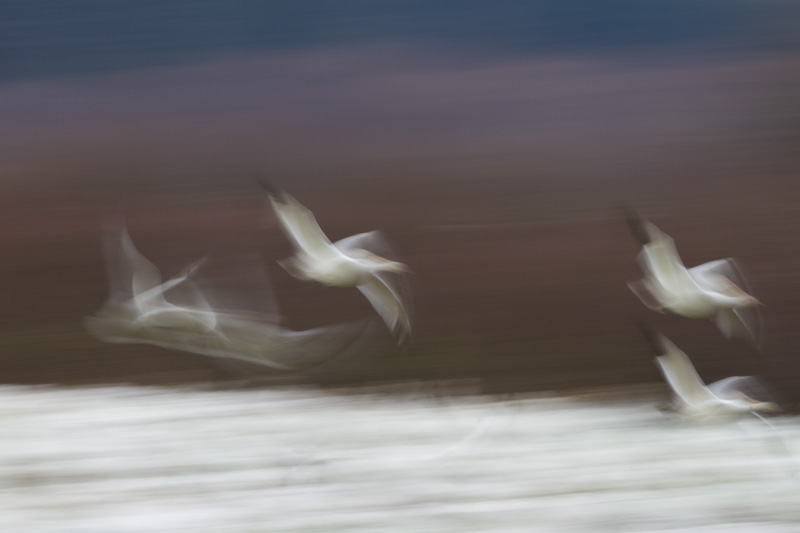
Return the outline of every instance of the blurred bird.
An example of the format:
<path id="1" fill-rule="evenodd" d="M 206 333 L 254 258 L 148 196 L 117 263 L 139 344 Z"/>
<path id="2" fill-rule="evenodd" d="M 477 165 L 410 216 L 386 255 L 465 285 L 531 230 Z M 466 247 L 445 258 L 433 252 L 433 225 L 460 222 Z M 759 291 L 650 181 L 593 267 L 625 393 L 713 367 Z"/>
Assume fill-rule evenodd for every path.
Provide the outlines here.
<path id="1" fill-rule="evenodd" d="M 231 306 L 244 298 L 210 289 L 207 280 L 197 273 L 201 262 L 193 263 L 180 274 L 162 283 L 160 271 L 135 248 L 124 226 L 106 231 L 105 250 L 111 288 L 109 299 L 99 311 L 85 321 L 88 331 L 107 343 L 145 343 L 169 349 L 246 362 L 282 370 L 303 370 L 343 354 L 362 351 L 370 336 L 373 321 L 340 324 L 301 331 L 296 331 L 279 326 L 277 312 L 267 313 Z M 246 288 L 248 293 L 264 295 L 269 292 L 268 279 Z M 253 269 L 266 276 L 262 264 Z M 275 301 L 268 301 L 265 306 L 275 310 Z"/>
<path id="2" fill-rule="evenodd" d="M 129 271 L 132 297 L 130 302 L 138 313 L 131 325 L 136 328 L 160 327 L 211 332 L 215 330 L 217 323 L 216 315 L 203 294 L 189 279 L 205 259 L 190 264 L 179 274 L 163 283 L 159 269 L 148 260 L 135 248 L 124 225 L 119 234 L 119 246 L 120 258 Z M 165 293 L 180 287 L 190 303 L 183 305 L 176 305 L 165 298 Z"/>
<path id="3" fill-rule="evenodd" d="M 744 392 L 745 388 L 763 388 L 756 378 L 739 376 L 724 379 L 706 386 L 697 373 L 688 356 L 664 336 L 645 326 L 639 326 L 656 356 L 656 361 L 666 381 L 674 393 L 673 409 L 685 418 L 699 422 L 728 418 L 733 418 L 746 414 L 753 414 L 757 416 L 759 412 L 777 412 L 781 410 L 776 403 L 752 398 Z"/>
<path id="4" fill-rule="evenodd" d="M 377 231 L 358 234 L 332 243 L 322 231 L 312 213 L 286 192 L 262 182 L 281 225 L 295 248 L 296 255 L 279 262 L 292 276 L 302 280 L 312 280 L 327 286 L 355 287 L 362 292 L 385 322 L 392 333 L 402 342 L 412 332 L 407 306 L 397 282 L 389 279 L 391 273 L 411 273 L 409 267 L 403 263 L 391 260 L 373 253 L 370 249 L 384 249 L 388 247 L 382 235 Z"/>
<path id="5" fill-rule="evenodd" d="M 758 307 L 764 304 L 744 290 L 745 282 L 734 259 L 730 258 L 713 261 L 688 269 L 684 265 L 677 251 L 673 239 L 661 231 L 653 224 L 640 218 L 633 210 L 627 210 L 626 214 L 633 234 L 642 247 L 637 259 L 645 275 L 641 280 L 628 283 L 629 287 L 647 307 L 661 313 L 668 312 L 688 318 L 713 319 L 726 338 L 743 338 L 752 342 L 758 347 L 760 339 Z"/>

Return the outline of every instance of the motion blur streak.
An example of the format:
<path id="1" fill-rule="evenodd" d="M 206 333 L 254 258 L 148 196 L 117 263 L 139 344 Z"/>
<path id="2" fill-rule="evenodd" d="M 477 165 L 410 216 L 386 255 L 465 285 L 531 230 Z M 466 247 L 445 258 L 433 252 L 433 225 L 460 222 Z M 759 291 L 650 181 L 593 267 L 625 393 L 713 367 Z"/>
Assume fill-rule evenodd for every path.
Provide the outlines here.
<path id="1" fill-rule="evenodd" d="M 87 330 L 101 340 L 113 343 L 139 343 L 150 344 L 173 350 L 247 362 L 283 370 L 301 370 L 328 360 L 370 348 L 368 340 L 369 320 L 353 324 L 341 324 L 302 331 L 290 330 L 279 325 L 278 309 L 263 265 L 256 263 L 250 266 L 248 278 L 242 279 L 242 273 L 249 270 L 240 257 L 233 269 L 223 267 L 231 258 L 217 259 L 217 277 L 221 269 L 228 279 L 216 279 L 203 272 L 207 258 L 192 264 L 176 277 L 163 281 L 159 269 L 145 258 L 135 247 L 125 227 L 108 227 L 105 248 L 109 273 L 111 294 L 105 305 L 86 321 Z M 247 294 L 260 296 L 257 307 L 247 307 Z"/>

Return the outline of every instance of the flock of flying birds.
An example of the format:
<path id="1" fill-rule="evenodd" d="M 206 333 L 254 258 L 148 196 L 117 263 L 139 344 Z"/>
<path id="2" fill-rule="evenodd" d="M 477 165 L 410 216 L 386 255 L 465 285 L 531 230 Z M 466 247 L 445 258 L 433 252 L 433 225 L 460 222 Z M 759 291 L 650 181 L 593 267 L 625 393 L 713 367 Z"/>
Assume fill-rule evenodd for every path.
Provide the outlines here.
<path id="1" fill-rule="evenodd" d="M 119 343 L 149 343 L 172 349 L 249 362 L 276 368 L 297 370 L 327 360 L 354 343 L 363 335 L 369 321 L 341 324 L 298 331 L 281 326 L 277 314 L 227 308 L 219 294 L 202 283 L 203 260 L 190 264 L 179 274 L 163 282 L 159 269 L 137 250 L 122 223 L 106 236 L 105 249 L 112 291 L 105 305 L 85 322 L 90 332 L 104 341 Z M 399 343 L 409 339 L 412 329 L 406 264 L 396 260 L 382 235 L 376 231 L 358 234 L 333 243 L 323 233 L 313 214 L 285 191 L 265 185 L 271 206 L 296 253 L 279 264 L 297 279 L 338 287 L 354 287 L 364 295 Z M 686 269 L 671 238 L 629 209 L 628 220 L 641 248 L 638 258 L 645 277 L 628 285 L 647 308 L 693 319 L 713 319 L 726 338 L 746 338 L 759 346 L 759 301 L 746 291 L 745 283 L 733 258 L 719 260 Z M 755 378 L 736 376 L 705 386 L 686 354 L 666 338 L 642 323 L 641 327 L 656 356 L 655 360 L 674 395 L 673 410 L 687 418 L 700 421 L 708 419 L 779 411 L 777 404 L 752 398 L 743 391 L 758 388 Z"/>
<path id="2" fill-rule="evenodd" d="M 284 370 L 300 370 L 325 361 L 359 345 L 359 340 L 372 330 L 372 319 L 298 331 L 281 326 L 277 310 L 263 312 L 230 307 L 231 297 L 204 279 L 205 259 L 192 263 L 176 276 L 164 282 L 158 269 L 136 249 L 124 225 L 118 224 L 105 235 L 105 251 L 111 288 L 110 298 L 95 315 L 85 319 L 88 330 L 103 341 L 115 343 L 148 343 L 171 349 L 248 362 Z M 284 191 L 265 185 L 271 205 L 295 252 L 293 256 L 279 262 L 291 275 L 299 279 L 336 287 L 355 287 L 366 297 L 399 343 L 411 337 L 409 287 L 404 275 L 410 271 L 406 264 L 387 258 L 394 254 L 381 234 L 375 231 L 354 235 L 333 243 L 324 234 L 312 213 Z M 261 279 L 261 285 L 268 285 L 268 279 Z M 266 268 L 258 269 L 266 277 Z"/>
<path id="3" fill-rule="evenodd" d="M 651 223 L 642 219 L 634 211 L 628 211 L 628 219 L 632 232 L 642 247 L 637 259 L 645 275 L 642 279 L 629 283 L 629 287 L 645 306 L 660 313 L 670 313 L 692 319 L 712 319 L 728 339 L 741 338 L 749 341 L 759 348 L 760 337 L 758 308 L 764 304 L 744 290 L 744 280 L 734 259 L 729 258 L 713 261 L 686 269 L 671 238 Z M 755 390 L 765 394 L 765 389 L 755 377 L 733 376 L 705 386 L 687 355 L 668 339 L 645 325 L 639 324 L 654 353 L 657 364 L 674 395 L 673 409 L 687 418 L 698 421 L 731 417 L 751 413 L 761 418 L 759 412 L 776 412 L 780 410 L 776 403 L 753 398 L 745 392 Z"/>

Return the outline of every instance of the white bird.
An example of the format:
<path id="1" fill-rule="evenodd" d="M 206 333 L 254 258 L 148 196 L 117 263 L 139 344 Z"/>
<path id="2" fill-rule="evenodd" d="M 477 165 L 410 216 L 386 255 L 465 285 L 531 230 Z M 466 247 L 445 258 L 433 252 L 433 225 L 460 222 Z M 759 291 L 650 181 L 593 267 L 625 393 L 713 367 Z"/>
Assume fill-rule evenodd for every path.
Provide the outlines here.
<path id="1" fill-rule="evenodd" d="M 730 258 L 713 261 L 688 269 L 684 265 L 671 238 L 651 223 L 640 219 L 635 213 L 629 212 L 629 220 L 633 233 L 640 242 L 642 249 L 637 258 L 645 275 L 641 280 L 628 283 L 629 287 L 647 307 L 661 313 L 668 312 L 688 318 L 713 319 L 727 339 L 738 337 L 748 339 L 758 346 L 760 334 L 757 308 L 763 304 L 743 289 L 744 281 L 734 259 Z"/>
<path id="2" fill-rule="evenodd" d="M 410 333 L 411 326 L 404 296 L 398 283 L 389 277 L 391 273 L 411 273 L 408 265 L 376 255 L 368 249 L 387 249 L 386 241 L 378 231 L 358 234 L 332 243 L 323 232 L 315 219 L 313 213 L 284 191 L 277 192 L 267 189 L 272 206 L 286 234 L 291 241 L 296 252 L 294 256 L 279 262 L 291 275 L 301 280 L 312 280 L 325 285 L 343 287 L 355 287 L 362 292 L 385 322 L 392 333 L 397 335 L 400 342 Z"/>
<path id="3" fill-rule="evenodd" d="M 756 400 L 744 393 L 741 388 L 743 384 L 753 382 L 756 378 L 736 376 L 719 381 L 706 386 L 699 376 L 687 355 L 666 337 L 642 326 L 643 332 L 656 356 L 656 361 L 666 381 L 674 393 L 674 410 L 686 418 L 698 422 L 703 422 L 728 418 L 735 418 L 745 414 L 757 414 L 761 412 L 776 412 L 781 410 L 774 402 Z"/>
<path id="4" fill-rule="evenodd" d="M 208 276 L 195 280 L 198 263 L 191 264 L 182 274 L 162 283 L 159 270 L 135 248 L 126 229 L 122 227 L 106 232 L 105 251 L 112 294 L 103 307 L 85 321 L 88 331 L 105 342 L 150 344 L 168 349 L 201 354 L 234 362 L 238 361 L 283 370 L 304 370 L 320 363 L 364 352 L 372 336 L 375 319 L 298 331 L 281 327 L 278 323 L 277 307 L 271 296 L 263 265 L 256 264 L 248 270 L 259 277 L 254 279 L 244 273 L 240 261 L 236 262 L 237 275 L 231 280 L 223 280 L 224 284 L 246 282 L 245 296 L 208 289 Z M 235 303 L 258 298 L 257 310 L 239 308 Z M 252 366 L 246 369 L 252 374 Z"/>
<path id="5" fill-rule="evenodd" d="M 124 225 L 120 230 L 118 239 L 108 236 L 106 242 L 106 254 L 115 255 L 119 265 L 127 275 L 128 282 L 122 280 L 119 273 L 109 272 L 112 283 L 113 298 L 120 298 L 130 294 L 129 305 L 137 312 L 131 327 L 138 328 L 173 328 L 211 332 L 215 330 L 217 323 L 217 317 L 206 298 L 189 278 L 205 259 L 192 263 L 176 276 L 163 283 L 159 269 L 142 255 L 134 246 Z M 171 291 L 176 295 L 171 299 L 182 298 L 186 304 L 178 305 L 167 299 L 166 294 Z"/>

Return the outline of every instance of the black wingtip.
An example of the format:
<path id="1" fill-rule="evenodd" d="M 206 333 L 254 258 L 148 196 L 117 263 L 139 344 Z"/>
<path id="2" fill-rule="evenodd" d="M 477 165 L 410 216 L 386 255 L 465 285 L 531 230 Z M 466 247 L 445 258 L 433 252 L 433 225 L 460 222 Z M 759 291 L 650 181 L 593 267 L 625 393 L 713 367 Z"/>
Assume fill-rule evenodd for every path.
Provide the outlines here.
<path id="1" fill-rule="evenodd" d="M 108 212 L 103 220 L 102 234 L 105 242 L 119 242 L 125 238 L 129 238 L 126 218 L 123 212 Z"/>
<path id="2" fill-rule="evenodd" d="M 624 205 L 622 209 L 631 232 L 634 238 L 641 247 L 647 244 L 651 241 L 650 237 L 644 225 L 644 221 L 635 209 L 634 209 L 628 205 Z"/>
<path id="3" fill-rule="evenodd" d="M 109 208 L 103 213 L 102 220 L 103 227 L 107 229 L 118 229 L 126 226 L 126 216 L 123 210 L 113 208 Z"/>
<path id="4" fill-rule="evenodd" d="M 272 179 L 259 175 L 258 174 L 255 178 L 263 190 L 271 197 L 276 198 L 280 197 L 283 193 L 283 189 L 275 183 Z"/>
<path id="5" fill-rule="evenodd" d="M 663 355 L 666 351 L 663 344 L 661 335 L 654 329 L 642 321 L 636 320 L 635 323 L 647 341 L 655 355 L 658 356 Z"/>
<path id="6" fill-rule="evenodd" d="M 398 347 L 404 350 L 413 344 L 412 330 L 408 329 L 400 329 L 392 333 L 396 342 Z"/>

